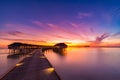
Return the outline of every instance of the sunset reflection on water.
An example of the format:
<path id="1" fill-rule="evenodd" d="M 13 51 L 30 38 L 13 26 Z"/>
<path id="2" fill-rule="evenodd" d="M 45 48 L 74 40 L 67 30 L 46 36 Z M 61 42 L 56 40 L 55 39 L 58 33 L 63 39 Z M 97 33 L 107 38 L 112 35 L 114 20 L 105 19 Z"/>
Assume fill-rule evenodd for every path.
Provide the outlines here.
<path id="1" fill-rule="evenodd" d="M 56 53 L 51 50 L 45 52 L 45 54 L 49 60 L 55 68 L 58 73 L 62 79 L 63 80 L 120 80 L 120 52 L 119 48 L 75 48 L 71 47 L 66 49 L 66 55 L 62 56 Z"/>

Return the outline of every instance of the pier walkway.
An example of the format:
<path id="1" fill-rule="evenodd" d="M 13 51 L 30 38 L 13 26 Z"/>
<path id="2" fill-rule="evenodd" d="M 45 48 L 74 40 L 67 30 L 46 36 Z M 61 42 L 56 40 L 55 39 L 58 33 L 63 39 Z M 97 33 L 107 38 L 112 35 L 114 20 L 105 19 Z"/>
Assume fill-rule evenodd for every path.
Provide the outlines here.
<path id="1" fill-rule="evenodd" d="M 36 49 L 32 54 L 26 55 L 28 56 L 17 64 L 16 65 L 13 69 L 4 76 L 1 80 L 61 80 L 59 76 L 58 76 L 56 72 L 52 66 L 48 61 L 44 55 L 43 53 L 42 55 L 41 49 Z"/>

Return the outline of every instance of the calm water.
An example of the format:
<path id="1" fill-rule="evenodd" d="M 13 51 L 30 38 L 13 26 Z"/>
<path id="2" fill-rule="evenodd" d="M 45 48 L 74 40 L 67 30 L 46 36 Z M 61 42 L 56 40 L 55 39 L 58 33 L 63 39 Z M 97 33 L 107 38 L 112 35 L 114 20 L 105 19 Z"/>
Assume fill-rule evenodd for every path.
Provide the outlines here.
<path id="1" fill-rule="evenodd" d="M 8 71 L 11 67 L 15 66 L 15 64 L 22 58 L 7 58 L 9 52 L 8 49 L 0 49 L 0 76 L 4 74 L 4 72 L 5 74 L 7 70 Z"/>
<path id="2" fill-rule="evenodd" d="M 120 48 L 67 48 L 67 49 L 55 51 L 51 50 L 45 51 L 45 54 L 49 60 L 55 68 L 57 72 L 63 80 L 120 80 Z"/>

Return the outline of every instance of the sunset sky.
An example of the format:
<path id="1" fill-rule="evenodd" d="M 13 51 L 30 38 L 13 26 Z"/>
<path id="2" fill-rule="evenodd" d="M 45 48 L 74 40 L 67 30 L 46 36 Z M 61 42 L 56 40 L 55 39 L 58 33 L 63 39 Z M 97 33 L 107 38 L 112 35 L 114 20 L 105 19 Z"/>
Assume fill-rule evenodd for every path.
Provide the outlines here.
<path id="1" fill-rule="evenodd" d="M 120 45 L 120 0 L 0 0 L 0 47 L 5 47 L 9 44 L 13 42 L 21 42 L 35 44 L 45 44 L 49 45 L 50 44 L 54 44 L 60 42 L 64 42 L 70 45 L 78 44 L 79 45 L 91 44 L 104 45 Z"/>

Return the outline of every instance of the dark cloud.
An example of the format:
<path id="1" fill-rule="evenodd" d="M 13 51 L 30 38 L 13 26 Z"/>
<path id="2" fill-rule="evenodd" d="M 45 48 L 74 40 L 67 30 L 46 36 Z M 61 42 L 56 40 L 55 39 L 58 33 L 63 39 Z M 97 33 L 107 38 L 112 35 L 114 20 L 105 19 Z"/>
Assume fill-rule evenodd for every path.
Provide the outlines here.
<path id="1" fill-rule="evenodd" d="M 100 36 L 96 37 L 95 43 L 100 43 L 106 38 L 110 36 L 110 34 L 109 33 L 105 33 Z"/>
<path id="2" fill-rule="evenodd" d="M 11 35 L 16 36 L 27 35 L 25 33 L 18 31 L 8 31 L 10 32 L 6 32 Z"/>
<path id="3" fill-rule="evenodd" d="M 110 35 L 109 33 L 105 33 L 100 36 L 97 36 L 94 41 L 89 41 L 87 42 L 98 44 L 102 43 L 103 40 L 111 36 Z"/>
<path id="4" fill-rule="evenodd" d="M 29 34 L 19 31 L 0 31 L 0 35 L 3 36 L 12 36 L 21 37 L 30 36 L 34 36 L 36 35 Z"/>
<path id="5" fill-rule="evenodd" d="M 10 34 L 8 35 L 19 36 L 26 36 L 31 35 L 29 36 L 34 36 L 36 35 L 26 33 L 19 31 L 10 31 L 6 33 Z"/>

